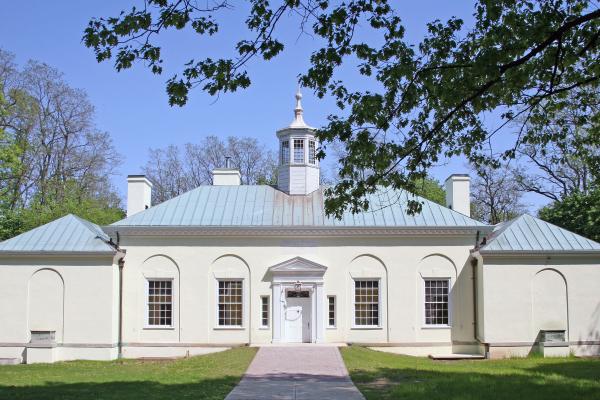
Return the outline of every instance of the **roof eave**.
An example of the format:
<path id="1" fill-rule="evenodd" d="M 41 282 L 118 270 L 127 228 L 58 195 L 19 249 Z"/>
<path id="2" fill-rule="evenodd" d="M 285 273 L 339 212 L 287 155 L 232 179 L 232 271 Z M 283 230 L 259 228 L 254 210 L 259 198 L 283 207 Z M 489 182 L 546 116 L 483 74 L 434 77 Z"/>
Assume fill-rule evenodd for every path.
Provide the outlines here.
<path id="1" fill-rule="evenodd" d="M 92 257 L 107 256 L 105 257 L 114 256 L 120 252 L 116 250 L 108 251 L 70 251 L 62 250 L 60 251 L 0 251 L 0 258 L 4 257 L 23 256 L 75 256 L 85 257 L 87 256 Z"/>
<path id="2" fill-rule="evenodd" d="M 117 232 L 121 235 L 140 236 L 160 236 L 166 234 L 172 234 L 184 236 L 269 236 L 277 235 L 300 236 L 399 236 L 426 235 L 475 235 L 479 232 L 489 231 L 494 228 L 486 225 L 480 226 L 466 226 L 448 227 L 444 226 L 428 227 L 342 227 L 288 226 L 252 226 L 246 227 L 200 226 L 140 226 L 110 225 L 102 228 L 110 235 Z"/>
<path id="3" fill-rule="evenodd" d="M 552 256 L 600 256 L 600 249 L 596 250 L 592 249 L 588 250 L 491 250 L 479 249 L 478 252 L 483 256 L 508 257 L 519 257 L 523 256 L 527 257 Z"/>

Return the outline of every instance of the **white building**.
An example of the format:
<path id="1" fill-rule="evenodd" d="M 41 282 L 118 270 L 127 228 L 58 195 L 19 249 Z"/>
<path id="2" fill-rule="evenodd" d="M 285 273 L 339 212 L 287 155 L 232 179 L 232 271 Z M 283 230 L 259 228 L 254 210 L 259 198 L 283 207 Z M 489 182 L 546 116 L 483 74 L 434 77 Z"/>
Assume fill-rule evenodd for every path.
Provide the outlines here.
<path id="1" fill-rule="evenodd" d="M 215 170 L 213 186 L 202 186 L 159 205 L 150 206 L 152 184 L 142 176 L 128 177 L 128 218 L 102 228 L 71 215 L 0 243 L 0 358 L 27 362 L 198 354 L 233 345 L 302 342 L 360 343 L 415 355 L 435 353 L 476 353 L 494 357 L 525 354 L 539 348 L 546 354 L 600 354 L 600 244 L 526 215 L 496 227 L 469 218 L 469 176 L 452 174 L 446 182 L 448 208 L 423 199 L 423 211 L 414 217 L 406 213 L 406 203 L 412 195 L 384 188 L 370 197 L 371 211 L 332 220 L 324 212 L 314 130 L 304 123 L 299 94 L 293 124 L 276 132 L 280 143 L 279 187 L 240 185 L 240 172 L 227 168 Z"/>

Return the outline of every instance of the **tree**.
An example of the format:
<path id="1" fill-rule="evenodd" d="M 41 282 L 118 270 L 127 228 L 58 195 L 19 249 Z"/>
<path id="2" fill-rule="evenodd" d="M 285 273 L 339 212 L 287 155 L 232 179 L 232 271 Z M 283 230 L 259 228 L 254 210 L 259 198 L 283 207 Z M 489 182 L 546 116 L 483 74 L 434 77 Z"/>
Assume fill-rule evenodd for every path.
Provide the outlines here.
<path id="1" fill-rule="evenodd" d="M 591 103 L 581 103 L 577 101 L 576 96 L 569 96 L 573 100 L 560 109 L 555 111 L 550 115 L 546 123 L 540 126 L 529 124 L 527 128 L 534 131 L 543 131 L 543 135 L 550 135 L 560 139 L 546 144 L 530 143 L 519 150 L 519 159 L 523 164 L 516 169 L 516 177 L 520 187 L 524 191 L 536 193 L 554 201 L 559 201 L 563 198 L 575 193 L 586 195 L 595 188 L 600 180 L 600 147 L 595 144 L 600 133 L 600 98 L 596 89 L 596 95 L 585 96 L 595 101 Z"/>
<path id="2" fill-rule="evenodd" d="M 68 214 L 73 214 L 100 225 L 107 225 L 125 217 L 125 213 L 118 204 L 118 198 L 114 199 L 99 198 L 81 188 L 78 182 L 71 180 L 64 183 L 60 198 L 46 197 L 43 203 L 36 198 L 33 199 L 28 207 L 11 210 L 5 210 L 0 215 L 0 240 L 6 239 L 52 221 Z"/>
<path id="3" fill-rule="evenodd" d="M 150 149 L 149 159 L 143 170 L 150 180 L 154 183 L 153 194 L 153 203 L 160 203 L 204 184 L 212 184 L 212 171 L 216 168 L 224 168 L 226 163 L 226 157 L 230 158 L 231 168 L 240 169 L 242 184 L 275 184 L 276 168 L 277 164 L 273 153 L 269 151 L 254 138 L 241 138 L 229 137 L 226 142 L 214 136 L 208 136 L 198 144 L 188 143 L 181 149 L 173 144 L 163 149 Z"/>
<path id="4" fill-rule="evenodd" d="M 313 89 L 318 96 L 332 95 L 340 109 L 317 134 L 322 146 L 318 156 L 323 159 L 328 144 L 340 141 L 348 150 L 339 170 L 340 180 L 327 192 L 326 211 L 338 217 L 347 209 L 356 212 L 370 207 L 364 195 L 374 192 L 379 185 L 414 190 L 414 185 L 439 158 L 464 154 L 474 165 L 499 167 L 499 160 L 513 158 L 520 147 L 532 143 L 547 144 L 561 139 L 545 134 L 539 136 L 518 128 L 510 146 L 491 156 L 484 149 L 484 143 L 518 119 L 543 125 L 548 110 L 563 108 L 568 99 L 567 94 L 578 88 L 597 87 L 600 76 L 599 50 L 600 42 L 600 9 L 587 0 L 558 0 L 548 1 L 520 0 L 476 1 L 474 7 L 474 25 L 466 27 L 462 19 L 454 17 L 446 21 L 433 21 L 427 24 L 428 35 L 419 43 L 408 42 L 401 19 L 389 0 L 351 0 L 344 2 L 321 0 L 275 1 L 249 0 L 249 12 L 245 22 L 249 34 L 237 40 L 234 57 L 219 58 L 203 55 L 186 63 L 180 75 L 175 75 L 167 81 L 167 93 L 171 105 L 185 105 L 191 89 L 198 87 L 213 95 L 248 87 L 252 81 L 245 65 L 254 58 L 271 59 L 284 50 L 285 44 L 278 37 L 279 27 L 291 19 L 304 31 L 308 29 L 320 45 L 310 56 L 310 66 L 300 78 L 303 85 Z M 155 74 L 162 74 L 163 56 L 158 38 L 164 31 L 191 29 L 200 36 L 214 36 L 219 30 L 218 17 L 231 5 L 225 0 L 206 3 L 193 0 L 146 0 L 142 8 L 134 8 L 115 17 L 91 19 L 82 39 L 86 46 L 93 49 L 99 62 L 114 59 L 116 70 L 131 68 L 135 63 L 143 63 Z M 370 90 L 354 90 L 351 83 L 357 76 L 372 81 Z M 340 79 L 339 70 L 344 65 L 357 73 L 345 81 Z M 484 118 L 491 113 L 497 114 L 501 122 L 489 127 Z M 411 211 L 418 211 L 421 205 L 413 201 Z"/>
<path id="5" fill-rule="evenodd" d="M 109 179 L 120 162 L 120 155 L 116 152 L 110 135 L 97 129 L 94 122 L 94 108 L 83 91 L 69 87 L 59 71 L 43 63 L 31 60 L 22 71 L 15 64 L 12 54 L 0 50 L 0 156 L 2 163 L 0 167 L 0 235 L 5 238 L 34 227 L 36 223 L 42 223 L 70 212 L 92 218 L 92 222 L 103 223 L 113 222 L 121 217 L 120 200 Z"/>
<path id="6" fill-rule="evenodd" d="M 572 193 L 553 203 L 543 208 L 539 212 L 539 217 L 544 220 L 581 235 L 600 243 L 600 187 L 586 193 Z"/>
<path id="7" fill-rule="evenodd" d="M 522 201 L 522 193 L 510 170 L 506 165 L 499 169 L 489 167 L 485 168 L 473 169 L 476 173 L 471 192 L 472 196 L 472 209 L 474 218 L 494 225 L 509 220 L 518 216 L 525 211 L 525 207 Z"/>
<path id="8" fill-rule="evenodd" d="M 421 180 L 415 184 L 415 190 L 413 193 L 417 195 L 427 199 L 441 205 L 446 205 L 445 191 L 444 189 L 437 180 L 429 177 L 428 177 Z"/>

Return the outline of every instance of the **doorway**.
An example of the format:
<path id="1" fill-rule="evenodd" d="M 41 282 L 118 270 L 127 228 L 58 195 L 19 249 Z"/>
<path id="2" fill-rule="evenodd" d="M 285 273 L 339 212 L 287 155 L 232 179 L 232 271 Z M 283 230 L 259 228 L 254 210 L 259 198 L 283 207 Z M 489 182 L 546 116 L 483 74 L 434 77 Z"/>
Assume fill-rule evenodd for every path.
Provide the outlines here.
<path id="1" fill-rule="evenodd" d="M 286 292 L 286 300 L 284 316 L 284 341 L 291 343 L 311 343 L 311 333 L 312 301 L 310 295 L 310 291 L 306 290 L 291 290 Z"/>

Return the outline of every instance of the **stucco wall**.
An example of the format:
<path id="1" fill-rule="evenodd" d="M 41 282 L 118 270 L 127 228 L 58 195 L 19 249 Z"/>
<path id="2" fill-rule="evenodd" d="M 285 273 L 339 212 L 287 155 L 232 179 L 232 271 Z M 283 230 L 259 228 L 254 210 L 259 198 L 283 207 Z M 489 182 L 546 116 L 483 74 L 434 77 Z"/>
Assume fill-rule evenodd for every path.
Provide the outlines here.
<path id="1" fill-rule="evenodd" d="M 388 343 L 426 345 L 433 343 L 473 343 L 473 305 L 471 267 L 467 263 L 470 248 L 474 245 L 474 237 L 321 238 L 299 239 L 290 238 L 230 237 L 209 238 L 187 237 L 129 237 L 121 234 L 121 247 L 127 251 L 124 273 L 124 340 L 126 349 L 145 343 L 160 345 L 173 344 L 184 346 L 190 344 L 271 343 L 273 326 L 268 329 L 260 329 L 260 295 L 272 296 L 271 283 L 266 271 L 269 267 L 297 256 L 325 265 L 328 269 L 324 277 L 324 296 L 335 295 L 337 303 L 336 328 L 325 330 L 325 342 Z M 167 277 L 170 272 L 177 288 L 174 307 L 176 316 L 173 328 L 151 329 L 145 328 L 145 298 L 144 281 L 153 274 L 147 267 L 149 262 L 169 267 L 154 277 Z M 423 327 L 423 277 L 447 277 L 452 279 L 451 298 L 452 329 L 428 329 Z M 379 278 L 381 283 L 381 327 L 373 329 L 352 328 L 353 278 Z M 216 325 L 216 277 L 240 278 L 244 280 L 244 325 L 242 329 L 219 329 Z"/>
<path id="2" fill-rule="evenodd" d="M 496 353 L 504 355 L 523 355 L 529 352 L 541 329 L 565 329 L 571 350 L 577 354 L 600 354 L 600 260 L 596 257 L 555 256 L 549 257 L 501 257 L 483 256 L 483 305 L 484 309 L 483 340 L 496 348 Z"/>
<path id="3" fill-rule="evenodd" d="M 54 353 L 54 360 L 80 358 L 99 358 L 104 359 L 116 356 L 117 330 L 118 267 L 113 264 L 113 257 L 93 258 L 71 257 L 25 257 L 0 259 L 0 281 L 3 287 L 0 305 L 0 358 L 24 358 L 26 354 L 25 348 L 31 339 L 30 330 L 55 330 L 57 347 Z"/>

